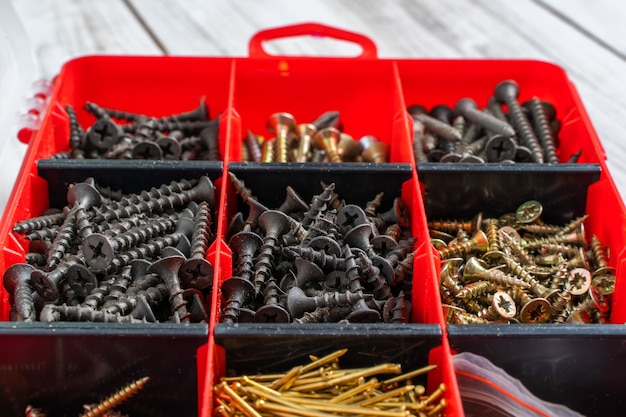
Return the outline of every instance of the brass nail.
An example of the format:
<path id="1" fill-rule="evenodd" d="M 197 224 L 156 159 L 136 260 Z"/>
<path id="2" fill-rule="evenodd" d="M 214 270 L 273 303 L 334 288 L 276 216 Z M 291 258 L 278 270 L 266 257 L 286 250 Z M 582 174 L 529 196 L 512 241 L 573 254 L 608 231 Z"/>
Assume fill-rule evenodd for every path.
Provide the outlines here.
<path id="1" fill-rule="evenodd" d="M 344 400 L 355 396 L 370 389 L 378 386 L 379 382 L 376 378 L 372 378 L 368 382 L 359 385 L 354 388 L 344 392 L 341 394 L 336 396 L 329 400 L 330 403 L 340 403 Z"/>
<path id="2" fill-rule="evenodd" d="M 425 374 L 436 368 L 438 366 L 433 364 L 434 365 L 428 365 L 419 369 L 406 373 L 400 375 L 396 377 L 391 378 L 382 382 L 382 387 L 388 387 L 400 382 Z"/>
<path id="3" fill-rule="evenodd" d="M 227 395 L 234 403 L 233 405 L 237 408 L 248 417 L 263 417 L 255 409 L 233 390 L 226 382 L 222 382 L 219 386 L 219 389 L 223 390 Z M 236 383 L 235 386 L 240 386 L 240 384 Z"/>
<path id="4" fill-rule="evenodd" d="M 365 377 L 382 373 L 401 373 L 401 366 L 398 364 L 385 363 L 377 366 L 374 366 L 358 372 L 350 373 L 350 374 L 323 382 L 316 383 L 299 386 L 292 389 L 295 391 L 308 391 L 326 388 L 336 385 L 339 385 L 358 378 L 359 377 Z"/>

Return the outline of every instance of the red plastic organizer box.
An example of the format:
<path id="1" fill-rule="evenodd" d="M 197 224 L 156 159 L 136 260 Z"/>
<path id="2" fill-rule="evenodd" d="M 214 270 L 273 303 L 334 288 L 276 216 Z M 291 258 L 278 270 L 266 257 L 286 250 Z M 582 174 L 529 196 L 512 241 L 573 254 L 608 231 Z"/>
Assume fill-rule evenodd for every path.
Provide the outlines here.
<path id="1" fill-rule="evenodd" d="M 626 340 L 622 327 L 626 320 L 625 291 L 626 210 L 605 164 L 606 155 L 574 86 L 561 68 L 545 62 L 517 60 L 418 60 L 378 59 L 375 44 L 364 36 L 312 23 L 262 31 L 250 40 L 249 57 L 227 58 L 89 56 L 66 62 L 57 78 L 41 128 L 31 136 L 29 147 L 0 226 L 0 272 L 24 259 L 29 243 L 11 230 L 16 221 L 36 216 L 51 207 L 61 208 L 68 185 L 89 176 L 106 185 L 130 191 L 182 178 L 211 177 L 217 189 L 213 215 L 217 237 L 205 256 L 215 266 L 209 324 L 189 325 L 157 324 L 67 323 L 45 324 L 9 322 L 9 296 L 3 288 L 0 297 L 0 373 L 5 387 L 0 404 L 18 412 L 34 400 L 54 410 L 54 403 L 73 406 L 82 398 L 75 393 L 87 379 L 89 388 L 106 394 L 131 378 L 148 374 L 152 378 L 142 403 L 129 410 L 130 415 L 213 415 L 213 385 L 229 370 L 283 372 L 295 359 L 350 346 L 350 362 L 369 366 L 394 356 L 410 366 L 434 364 L 438 367 L 428 375 L 427 390 L 432 391 L 442 382 L 446 384 L 446 416 L 465 415 L 451 357 L 462 350 L 481 352 L 502 337 L 526 343 L 530 325 L 498 326 L 497 334 L 488 326 L 467 326 L 452 335 L 444 319 L 439 292 L 439 257 L 431 245 L 427 219 L 493 210 L 471 196 L 475 189 L 503 182 L 510 185 L 504 198 L 495 192 L 498 208 L 512 211 L 530 196 L 546 200 L 546 215 L 555 217 L 588 214 L 587 233 L 597 235 L 609 248 L 611 266 L 617 269 L 610 324 L 581 325 L 575 328 L 551 325 L 532 341 L 540 350 L 554 335 L 574 342 L 579 331 L 598 342 L 588 348 L 602 350 L 603 339 Z M 381 211 L 389 208 L 394 197 L 402 197 L 411 212 L 411 234 L 417 239 L 413 272 L 412 309 L 408 325 L 375 324 L 323 325 L 269 324 L 230 326 L 218 323 L 223 300 L 219 286 L 232 274 L 232 252 L 225 237 L 235 212 L 245 209 L 227 175 L 235 172 L 267 206 L 279 204 L 285 198 L 285 186 L 293 184 L 306 200 L 321 192 L 320 181 L 336 183 L 336 191 L 348 202 L 363 204 L 380 191 L 386 192 Z M 461 164 L 457 167 L 414 163 L 412 119 L 405 109 L 412 104 L 453 106 L 461 98 L 470 97 L 483 107 L 498 81 L 513 79 L 521 86 L 520 102 L 534 96 L 553 103 L 561 120 L 559 156 L 563 163 L 575 152 L 583 150 L 578 164 L 548 165 L 529 164 L 499 165 L 489 168 Z M 87 160 L 46 160 L 52 154 L 69 150 L 69 120 L 64 105 L 73 105 L 83 128 L 96 120 L 82 108 L 88 100 L 105 107 L 161 117 L 197 107 L 200 97 L 205 97 L 212 117 L 220 113 L 219 140 L 222 161 L 158 161 L 149 163 Z M 311 121 L 327 110 L 339 110 L 344 129 L 356 138 L 373 134 L 391 147 L 388 163 L 302 164 L 255 163 L 241 161 L 246 131 L 264 132 L 269 114 L 280 111 L 290 112 L 298 121 Z M 333 37 L 357 43 L 364 52 L 355 58 L 271 56 L 263 48 L 263 40 L 307 34 Z M 599 404 L 582 405 L 582 412 L 609 415 L 622 405 L 617 391 Z M 543 388 L 564 392 L 565 399 L 579 395 L 601 396 L 605 387 L 596 381 L 595 386 Z M 541 360 L 553 363 L 553 372 L 559 372 L 558 358 L 571 353 L 565 344 L 562 351 L 543 350 Z M 507 370 L 525 382 L 534 376 L 518 363 Z M 593 366 L 617 373 L 609 357 Z M 580 373 L 591 372 L 581 359 L 596 352 L 575 352 L 581 358 Z M 554 400 L 562 398 L 539 387 L 534 393 Z M 565 184 L 564 192 L 547 185 L 554 179 L 554 184 Z M 577 174 L 585 177 L 582 186 L 577 186 Z M 480 342 L 468 347 L 466 337 Z M 455 206 L 455 201 L 471 201 L 468 205 Z M 624 356 L 623 347 L 610 353 Z M 375 356 L 380 352 L 394 351 L 388 356 Z M 573 399 L 567 406 L 580 407 Z M 510 350 L 511 364 L 517 354 Z"/>

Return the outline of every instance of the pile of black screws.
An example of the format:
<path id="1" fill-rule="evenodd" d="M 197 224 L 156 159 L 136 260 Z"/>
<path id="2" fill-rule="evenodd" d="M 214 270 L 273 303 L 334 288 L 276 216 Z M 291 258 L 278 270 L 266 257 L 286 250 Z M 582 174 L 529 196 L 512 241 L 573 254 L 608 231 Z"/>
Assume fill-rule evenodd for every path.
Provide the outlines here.
<path id="1" fill-rule="evenodd" d="M 416 162 L 446 162 L 479 163 L 491 162 L 506 163 L 520 162 L 527 163 L 546 163 L 555 164 L 560 162 L 558 151 L 558 133 L 562 124 L 556 117 L 556 110 L 552 104 L 534 97 L 522 104 L 517 101 L 519 94 L 519 87 L 515 81 L 506 80 L 497 85 L 485 108 L 479 109 L 475 101 L 469 98 L 464 98 L 458 101 L 453 110 L 445 105 L 436 105 L 428 112 L 422 105 L 412 105 L 407 110 L 412 117 L 414 122 L 413 147 Z M 580 156 L 580 151 L 570 157 L 566 162 L 575 164 Z"/>
<path id="2" fill-rule="evenodd" d="M 225 280 L 221 287 L 222 297 L 221 322 L 228 324 L 250 322 L 274 323 L 361 322 L 407 323 L 410 315 L 412 282 L 413 249 L 415 241 L 410 235 L 410 219 L 408 209 L 401 198 L 395 198 L 393 205 L 388 211 L 378 211 L 384 193 L 376 195 L 364 208 L 343 202 L 334 190 L 336 184 L 323 185 L 323 191 L 308 203 L 292 188 L 288 187 L 285 202 L 275 210 L 269 209 L 256 199 L 242 181 L 230 172 L 230 178 L 238 194 L 251 209 L 245 221 L 239 212 L 231 223 L 229 245 L 233 252 L 233 276 Z"/>
<path id="3" fill-rule="evenodd" d="M 65 108 L 69 118 L 70 132 L 69 143 L 70 151 L 62 152 L 52 155 L 52 159 L 106 159 L 181 160 L 202 160 L 217 161 L 221 160 L 219 145 L 219 127 L 220 117 L 210 120 L 209 111 L 203 98 L 200 105 L 192 111 L 159 118 L 116 110 L 103 108 L 94 103 L 88 102 L 84 108 L 97 118 L 85 131 L 79 123 L 74 108 L 67 104 Z"/>
<path id="4" fill-rule="evenodd" d="M 72 185 L 67 194 L 68 204 L 63 210 L 17 222 L 12 231 L 23 235 L 30 244 L 24 262 L 12 265 L 4 273 L 4 284 L 12 304 L 10 315 L 11 321 L 36 321 L 157 322 L 206 322 L 208 317 L 205 300 L 212 287 L 213 267 L 205 258 L 207 250 L 214 239 L 211 213 L 213 206 L 215 190 L 210 178 L 204 176 L 198 179 L 176 181 L 136 194 L 123 194 L 98 185 L 91 179 Z"/>
<path id="5" fill-rule="evenodd" d="M 462 324 L 505 323 L 606 323 L 610 313 L 611 300 L 615 285 L 614 269 L 609 266 L 606 250 L 598 237 L 593 235 L 588 244 L 584 227 L 586 215 L 572 220 L 563 226 L 548 224 L 541 222 L 542 204 L 531 199 L 519 206 L 515 213 L 505 214 L 498 218 L 484 218 L 480 213 L 469 221 L 429 221 L 432 244 L 438 249 L 441 258 L 440 289 L 445 314 L 449 323 Z"/>
<path id="6" fill-rule="evenodd" d="M 311 123 L 297 123 L 293 115 L 285 112 L 274 113 L 269 117 L 266 127 L 269 133 L 276 136 L 266 139 L 248 130 L 242 149 L 242 160 L 260 162 L 331 162 L 335 163 L 348 162 L 367 162 L 380 163 L 389 162 L 389 144 L 383 142 L 373 135 L 367 135 L 357 140 L 343 130 L 339 111 L 330 111 L 324 113 Z"/>

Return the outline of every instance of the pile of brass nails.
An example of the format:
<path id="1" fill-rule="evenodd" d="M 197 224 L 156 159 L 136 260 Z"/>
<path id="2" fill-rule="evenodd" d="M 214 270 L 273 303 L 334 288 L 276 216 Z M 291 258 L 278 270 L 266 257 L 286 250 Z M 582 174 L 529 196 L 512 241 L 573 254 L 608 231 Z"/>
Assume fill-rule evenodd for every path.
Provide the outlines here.
<path id="1" fill-rule="evenodd" d="M 307 416 L 314 417 L 337 416 L 376 416 L 380 417 L 435 416 L 443 415 L 446 405 L 446 399 L 442 398 L 446 388 L 443 383 L 428 396 L 424 386 L 413 384 L 414 379 L 427 373 L 437 366 L 431 365 L 403 374 L 399 363 L 385 363 L 365 368 L 344 369 L 339 367 L 338 358 L 346 353 L 348 349 L 342 349 L 321 358 L 311 357 L 311 363 L 296 366 L 286 373 L 235 377 L 224 377 L 214 387 L 216 407 L 214 415 L 227 417 L 238 416 L 251 417 L 274 416 Z M 375 376 L 398 374 L 398 376 L 382 380 Z"/>
<path id="2" fill-rule="evenodd" d="M 149 380 L 149 377 L 143 377 L 125 386 L 97 404 L 84 405 L 84 413 L 80 414 L 79 417 L 127 417 L 127 415 L 123 414 L 115 409 L 142 390 Z M 25 410 L 25 417 L 46 417 L 47 413 L 42 409 L 28 405 Z"/>
<path id="3" fill-rule="evenodd" d="M 329 111 L 324 113 L 311 123 L 297 123 L 293 115 L 285 112 L 273 113 L 268 119 L 266 127 L 268 132 L 275 136 L 267 138 L 248 130 L 242 149 L 242 161 L 269 162 L 369 162 L 380 163 L 389 162 L 389 145 L 373 135 L 366 135 L 357 140 L 343 130 L 339 112 L 335 111 Z"/>
<path id="4" fill-rule="evenodd" d="M 609 266 L 607 253 L 600 239 L 594 234 L 587 243 L 584 226 L 587 215 L 574 219 L 562 227 L 541 222 L 543 207 L 538 201 L 530 200 L 520 205 L 515 213 L 508 213 L 496 218 L 483 218 L 481 212 L 470 221 L 429 221 L 431 240 L 441 256 L 440 291 L 447 323 L 462 324 L 506 323 L 606 323 L 610 313 L 611 298 L 615 285 L 614 268 Z"/>

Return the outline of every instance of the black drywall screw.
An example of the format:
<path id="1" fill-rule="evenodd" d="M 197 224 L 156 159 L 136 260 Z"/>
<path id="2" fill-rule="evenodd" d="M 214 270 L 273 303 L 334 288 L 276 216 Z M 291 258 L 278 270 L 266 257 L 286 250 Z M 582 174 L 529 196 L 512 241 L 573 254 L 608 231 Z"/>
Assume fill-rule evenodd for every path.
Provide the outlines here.
<path id="1" fill-rule="evenodd" d="M 206 259 L 206 253 L 210 243 L 212 221 L 208 202 L 203 201 L 198 204 L 198 208 L 194 218 L 194 229 L 191 241 L 191 251 L 189 257 L 181 267 L 179 271 L 179 277 L 183 286 L 195 288 L 202 290 L 208 288 L 212 285 L 214 272 L 213 267 L 210 262 Z"/>
<path id="2" fill-rule="evenodd" d="M 47 265 L 48 269 L 53 269 L 60 261 L 69 247 L 74 236 L 76 217 L 76 213 L 89 208 L 100 203 L 101 199 L 100 193 L 92 186 L 86 183 L 77 183 L 67 192 L 67 199 L 71 207 L 53 242 L 52 246 L 48 253 L 48 261 Z"/>
<path id="3" fill-rule="evenodd" d="M 103 271 L 107 269 L 113 260 L 114 254 L 124 251 L 150 239 L 168 232 L 174 228 L 176 222 L 173 219 L 162 217 L 148 220 L 142 225 L 122 233 L 108 237 L 103 234 L 98 233 L 94 233 L 82 240 L 82 247 L 86 263 L 96 271 Z"/>
<path id="4" fill-rule="evenodd" d="M 344 236 L 352 230 L 356 227 L 362 225 L 367 225 L 371 227 L 370 223 L 368 221 L 365 211 L 359 206 L 352 204 L 347 204 L 338 211 L 336 217 L 335 222 L 339 228 L 340 231 Z"/>
<path id="5" fill-rule="evenodd" d="M 312 225 L 317 218 L 324 210 L 328 209 L 328 205 L 331 200 L 333 192 L 336 184 L 332 183 L 326 186 L 321 194 L 313 196 L 311 202 L 310 207 L 305 213 L 303 218 L 301 222 L 303 227 L 306 228 Z"/>
<path id="6" fill-rule="evenodd" d="M 353 252 L 349 245 L 345 243 L 344 248 L 344 254 L 346 267 L 345 270 L 345 274 L 349 281 L 349 291 L 358 295 L 360 298 L 355 305 L 355 307 L 351 313 L 346 316 L 349 321 L 358 322 L 375 322 L 380 320 L 380 312 L 370 308 L 365 301 L 360 280 L 361 280 Z"/>
<path id="7" fill-rule="evenodd" d="M 419 106 L 410 106 L 407 110 L 412 117 L 422 123 L 435 134 L 450 142 L 456 142 L 460 141 L 462 137 L 462 133 L 452 126 L 434 117 L 428 115 L 423 107 Z"/>
<path id="8" fill-rule="evenodd" d="M 343 132 L 343 126 L 341 120 L 339 111 L 328 111 L 323 113 L 319 116 L 312 122 L 311 122 L 317 130 L 321 130 L 325 128 L 331 127 Z"/>
<path id="9" fill-rule="evenodd" d="M 13 231 L 17 233 L 24 234 L 28 233 L 45 228 L 49 228 L 56 225 L 61 225 L 65 219 L 67 214 L 66 212 L 55 213 L 31 218 L 21 221 L 17 222 L 13 227 Z"/>
<path id="10" fill-rule="evenodd" d="M 179 218 L 176 224 L 176 230 L 172 233 L 154 238 L 144 243 L 142 243 L 126 251 L 115 255 L 108 268 L 111 271 L 115 271 L 120 270 L 123 266 L 127 265 L 132 261 L 138 259 L 147 259 L 152 258 L 161 253 L 163 249 L 169 246 L 176 246 L 182 241 L 189 245 L 188 241 L 193 231 L 193 220 L 184 213 Z"/>
<path id="11" fill-rule="evenodd" d="M 519 92 L 519 86 L 515 81 L 509 80 L 498 83 L 494 91 L 494 95 L 499 102 L 506 104 L 514 126 L 522 141 L 522 144 L 526 146 L 531 150 L 534 161 L 538 163 L 544 163 L 544 158 L 543 151 L 536 136 L 517 99 Z"/>
<path id="12" fill-rule="evenodd" d="M 123 316 L 116 314 L 111 314 L 104 311 L 94 310 L 89 307 L 80 306 L 80 305 L 75 306 L 46 304 L 40 314 L 40 321 L 46 322 L 67 321 L 109 322 L 122 323 L 128 323 L 145 322 L 142 320 L 138 320 L 131 316 Z"/>
<path id="13" fill-rule="evenodd" d="M 288 217 L 284 213 L 274 210 L 268 210 L 260 215 L 258 221 L 259 225 L 265 232 L 263 239 L 263 244 L 260 249 L 256 260 L 254 278 L 255 290 L 257 294 L 261 293 L 267 279 L 272 276 L 272 265 L 273 253 L 277 248 L 276 244 L 279 237 L 288 231 L 290 224 Z"/>
<path id="14" fill-rule="evenodd" d="M 97 120 L 89 127 L 86 133 L 86 138 L 93 147 L 99 150 L 105 150 L 109 149 L 118 142 L 121 136 L 121 129 L 111 120 L 107 118 L 102 118 Z"/>
<path id="15" fill-rule="evenodd" d="M 85 133 L 84 131 L 78 122 L 76 113 L 73 107 L 68 104 L 65 108 L 69 118 L 70 126 L 70 138 L 69 142 L 71 151 L 71 157 L 75 159 L 85 159 L 85 152 L 83 148 L 85 139 Z"/>
<path id="16" fill-rule="evenodd" d="M 229 245 L 235 257 L 236 266 L 233 272 L 236 276 L 240 277 L 249 281 L 253 280 L 254 272 L 254 256 L 263 244 L 263 240 L 257 233 L 242 231 L 232 236 L 229 240 Z"/>
<path id="17" fill-rule="evenodd" d="M 166 285 L 170 296 L 171 310 L 175 317 L 182 323 L 190 323 L 189 314 L 186 307 L 187 302 L 184 300 L 183 293 L 178 276 L 179 267 L 184 263 L 185 259 L 180 256 L 170 256 L 156 261 L 148 267 L 148 272 L 156 273 L 164 282 Z"/>
<path id="18" fill-rule="evenodd" d="M 296 259 L 301 257 L 315 263 L 317 265 L 321 268 L 326 270 L 343 269 L 345 268 L 345 259 L 337 257 L 338 256 L 328 254 L 322 250 L 316 250 L 310 247 L 295 246 L 284 247 L 283 251 L 289 258 Z"/>
<path id="19" fill-rule="evenodd" d="M 310 207 L 308 203 L 304 201 L 304 200 L 293 187 L 287 185 L 286 190 L 287 194 L 285 199 L 277 209 L 277 210 L 288 214 L 301 211 L 307 211 Z"/>
<path id="20" fill-rule="evenodd" d="M 31 274 L 35 267 L 28 264 L 22 264 L 18 263 L 11 266 L 5 271 L 3 278 L 3 283 L 6 290 L 14 300 L 13 302 L 17 314 L 16 321 L 25 321 L 30 322 L 36 320 L 36 309 L 32 294 L 33 290 L 31 286 Z"/>
<path id="21" fill-rule="evenodd" d="M 207 126 L 202 129 L 199 133 L 200 141 L 206 150 L 206 156 L 204 159 L 211 161 L 217 161 L 221 160 L 221 156 L 219 146 L 219 129 L 220 115 L 217 118 L 208 122 Z"/>
<path id="22" fill-rule="evenodd" d="M 294 287 L 289 290 L 287 297 L 287 302 L 288 310 L 295 319 L 301 319 L 307 312 L 311 313 L 319 308 L 354 305 L 360 300 L 362 300 L 363 295 L 358 293 L 347 291 L 343 293 L 339 292 L 324 292 L 323 294 L 311 297 L 307 296 L 305 292 L 300 287 Z"/>
<path id="23" fill-rule="evenodd" d="M 257 137 L 252 131 L 248 129 L 245 139 L 246 148 L 250 157 L 252 161 L 257 162 L 261 162 L 261 148 L 257 139 Z"/>
<path id="24" fill-rule="evenodd" d="M 480 111 L 475 101 L 469 98 L 459 100 L 454 109 L 455 114 L 464 116 L 466 119 L 471 121 L 476 124 L 481 126 L 487 130 L 506 137 L 510 137 L 515 135 L 515 130 L 507 123 L 502 121 L 495 117 Z"/>
<path id="25" fill-rule="evenodd" d="M 221 286 L 221 291 L 223 296 L 226 300 L 225 306 L 222 310 L 221 322 L 227 324 L 233 324 L 238 322 L 242 306 L 246 304 L 254 298 L 255 294 L 255 289 L 253 284 L 248 280 L 239 277 L 233 276 L 224 281 Z"/>
<path id="26" fill-rule="evenodd" d="M 529 110 L 535 127 L 536 133 L 544 152 L 546 161 L 548 163 L 559 163 L 559 160 L 556 154 L 556 147 L 554 138 L 549 125 L 549 118 L 545 110 L 552 112 L 552 119 L 556 113 L 556 112 L 553 106 L 546 102 L 541 102 L 538 98 L 533 97 L 523 105 Z"/>

